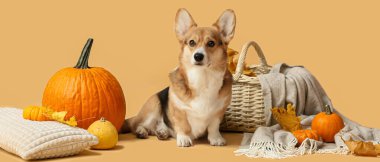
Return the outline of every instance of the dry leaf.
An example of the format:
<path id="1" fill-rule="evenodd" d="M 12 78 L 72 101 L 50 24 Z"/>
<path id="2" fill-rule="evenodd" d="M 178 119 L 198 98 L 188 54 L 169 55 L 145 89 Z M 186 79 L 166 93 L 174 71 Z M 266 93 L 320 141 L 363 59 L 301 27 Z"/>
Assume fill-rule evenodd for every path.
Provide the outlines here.
<path id="1" fill-rule="evenodd" d="M 354 153 L 355 148 L 357 147 L 358 141 L 353 141 L 350 137 L 350 140 L 346 141 L 345 142 L 346 146 L 347 146 L 351 153 Z"/>
<path id="2" fill-rule="evenodd" d="M 373 145 L 375 146 L 375 150 L 379 156 L 380 154 L 380 144 Z"/>
<path id="3" fill-rule="evenodd" d="M 74 127 L 77 126 L 77 122 L 75 116 L 72 116 L 69 120 L 65 121 L 66 124 Z"/>
<path id="4" fill-rule="evenodd" d="M 52 119 L 61 123 L 62 123 L 72 126 L 77 126 L 77 124 L 76 120 L 74 116 L 69 119 L 70 120 L 65 120 L 65 117 L 67 113 L 67 111 L 63 111 L 59 112 L 53 112 L 51 115 L 51 119 Z"/>
<path id="5" fill-rule="evenodd" d="M 236 61 L 235 56 L 239 55 L 238 54 L 238 52 L 233 50 L 233 49 L 228 48 L 227 50 L 228 62 L 228 68 L 231 73 L 234 74 L 237 67 L 237 59 Z"/>
<path id="6" fill-rule="evenodd" d="M 371 142 L 355 141 L 350 138 L 350 140 L 344 141 L 346 145 L 352 154 L 359 156 L 367 156 L 376 157 L 379 153 L 380 149 L 380 145 L 375 145 Z"/>
<path id="7" fill-rule="evenodd" d="M 228 48 L 227 50 L 228 62 L 228 68 L 231 73 L 234 74 L 236 70 L 238 61 L 238 57 L 234 57 L 237 56 L 238 56 L 238 52 L 232 49 Z M 255 76 L 255 74 L 249 67 L 248 68 L 244 62 L 243 67 L 243 74 L 249 76 Z"/>
<path id="8" fill-rule="evenodd" d="M 292 104 L 288 104 L 286 109 L 281 107 L 282 108 L 273 108 L 272 111 L 273 116 L 283 129 L 291 132 L 302 129 L 301 124 L 300 125 L 301 120 L 300 118 L 296 116 L 295 109 Z"/>
<path id="9" fill-rule="evenodd" d="M 360 156 L 367 156 L 376 157 L 377 155 L 376 150 L 375 152 L 375 147 L 372 142 L 359 142 L 354 150 L 354 154 Z"/>

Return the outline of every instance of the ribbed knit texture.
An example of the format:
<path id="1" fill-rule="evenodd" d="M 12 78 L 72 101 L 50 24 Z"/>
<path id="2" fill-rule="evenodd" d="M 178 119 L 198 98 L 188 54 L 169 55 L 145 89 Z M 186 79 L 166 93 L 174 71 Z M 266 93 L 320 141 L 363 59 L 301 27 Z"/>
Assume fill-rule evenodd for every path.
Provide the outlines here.
<path id="1" fill-rule="evenodd" d="M 80 128 L 73 127 L 53 121 L 32 121 L 23 119 L 22 113 L 23 113 L 21 109 L 11 108 L 0 108 L 0 148 L 17 155 L 26 160 L 51 158 L 68 156 L 77 154 L 87 148 L 98 143 L 98 139 L 85 130 Z"/>

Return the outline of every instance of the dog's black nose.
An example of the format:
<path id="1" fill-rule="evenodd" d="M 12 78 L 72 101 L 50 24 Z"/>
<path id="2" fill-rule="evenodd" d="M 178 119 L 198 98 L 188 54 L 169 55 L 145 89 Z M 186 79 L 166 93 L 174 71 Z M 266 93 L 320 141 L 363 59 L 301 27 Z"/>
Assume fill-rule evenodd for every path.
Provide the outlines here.
<path id="1" fill-rule="evenodd" d="M 204 56 L 202 53 L 195 53 L 194 57 L 195 61 L 200 62 L 203 60 Z"/>

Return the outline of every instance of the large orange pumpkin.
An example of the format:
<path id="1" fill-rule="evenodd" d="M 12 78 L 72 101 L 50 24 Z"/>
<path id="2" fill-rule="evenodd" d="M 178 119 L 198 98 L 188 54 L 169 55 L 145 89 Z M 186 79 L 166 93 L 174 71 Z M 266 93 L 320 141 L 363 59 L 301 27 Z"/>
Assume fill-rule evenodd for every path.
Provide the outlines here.
<path id="1" fill-rule="evenodd" d="M 327 105 L 326 104 L 324 112 L 317 114 L 314 118 L 312 122 L 311 128 L 316 131 L 319 136 L 321 137 L 324 142 L 333 142 L 335 141 L 334 137 L 336 133 L 337 133 L 344 127 L 344 123 L 342 119 L 338 114 L 332 113 L 331 108 Z"/>
<path id="2" fill-rule="evenodd" d="M 316 132 L 316 131 L 308 129 L 304 129 L 306 130 L 297 130 L 292 132 L 292 133 L 296 138 L 298 142 L 297 143 L 298 146 L 302 144 L 303 141 L 307 138 L 317 140 L 319 140 L 319 137 L 317 133 Z"/>
<path id="3" fill-rule="evenodd" d="M 99 67 L 88 67 L 88 61 L 93 41 L 90 37 L 84 47 L 76 66 L 65 68 L 57 72 L 48 82 L 43 95 L 42 105 L 51 108 L 56 111 L 66 111 L 69 113 L 65 116 L 75 116 L 78 121 L 78 126 L 82 128 L 87 129 L 89 125 L 103 117 L 110 121 L 117 129 L 119 131 L 123 123 L 125 116 L 125 101 L 122 89 L 116 78 L 109 72 L 103 68 Z"/>

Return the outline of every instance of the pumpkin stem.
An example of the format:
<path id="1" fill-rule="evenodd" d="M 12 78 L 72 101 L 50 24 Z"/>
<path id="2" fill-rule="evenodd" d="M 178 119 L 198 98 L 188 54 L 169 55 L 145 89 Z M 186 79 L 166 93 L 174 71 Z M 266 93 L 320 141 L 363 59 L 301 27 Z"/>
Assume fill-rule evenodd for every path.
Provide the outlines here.
<path id="1" fill-rule="evenodd" d="M 93 39 L 91 38 L 90 37 L 87 41 L 87 42 L 84 47 L 77 63 L 75 67 L 73 68 L 82 69 L 86 69 L 91 68 L 88 65 L 88 60 L 90 53 L 93 42 Z"/>
<path id="2" fill-rule="evenodd" d="M 105 122 L 107 120 L 103 117 L 101 117 L 100 121 Z"/>
<path id="3" fill-rule="evenodd" d="M 328 115 L 332 114 L 332 111 L 330 105 L 325 105 L 325 113 Z"/>

